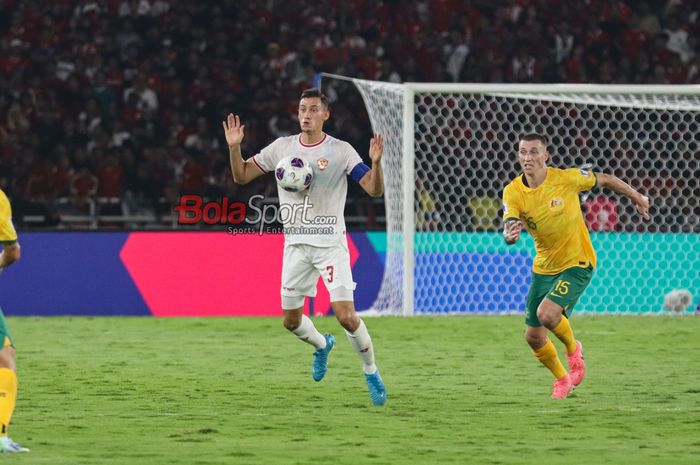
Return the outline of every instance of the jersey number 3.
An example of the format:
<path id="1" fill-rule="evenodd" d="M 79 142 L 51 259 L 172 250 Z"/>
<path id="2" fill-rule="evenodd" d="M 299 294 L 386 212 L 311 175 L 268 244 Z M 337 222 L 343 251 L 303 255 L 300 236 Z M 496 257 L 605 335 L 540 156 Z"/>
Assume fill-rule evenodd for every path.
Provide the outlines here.
<path id="1" fill-rule="evenodd" d="M 334 266 L 327 266 L 326 269 L 329 272 L 327 281 L 328 283 L 332 283 L 334 278 Z"/>

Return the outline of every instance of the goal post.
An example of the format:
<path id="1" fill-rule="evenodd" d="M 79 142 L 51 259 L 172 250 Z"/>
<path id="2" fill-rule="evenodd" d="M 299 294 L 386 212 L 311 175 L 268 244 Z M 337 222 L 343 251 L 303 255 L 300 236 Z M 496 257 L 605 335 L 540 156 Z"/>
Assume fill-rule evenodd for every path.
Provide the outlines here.
<path id="1" fill-rule="evenodd" d="M 402 194 L 401 199 L 403 210 L 402 217 L 402 267 L 403 271 L 402 278 L 402 289 L 401 312 L 405 317 L 414 314 L 414 294 L 415 290 L 414 271 L 414 240 L 415 224 L 414 205 L 415 175 L 414 162 L 415 158 L 414 141 L 415 129 L 414 104 L 414 90 L 406 86 L 403 90 L 403 115 L 402 152 L 400 157 L 402 165 Z M 386 309 L 393 313 L 396 309 Z"/>
<path id="2" fill-rule="evenodd" d="M 688 289 L 694 297 L 689 312 L 697 306 L 700 289 L 700 85 L 462 84 L 429 83 L 391 83 L 351 79 L 363 98 L 374 131 L 385 135 L 384 167 L 387 228 L 384 278 L 372 310 L 384 315 L 443 314 L 521 313 L 529 286 L 534 243 L 526 233 L 518 244 L 508 247 L 501 238 L 501 193 L 506 184 L 521 172 L 517 164 L 517 144 L 520 136 L 531 131 L 544 134 L 549 140 L 550 167 L 590 167 L 593 171 L 613 173 L 650 197 L 652 221 L 643 222 L 630 201 L 608 190 L 595 189 L 581 197 L 582 207 L 598 257 L 598 268 L 590 285 L 577 305 L 577 311 L 596 313 L 660 313 L 665 294 L 676 289 Z"/>

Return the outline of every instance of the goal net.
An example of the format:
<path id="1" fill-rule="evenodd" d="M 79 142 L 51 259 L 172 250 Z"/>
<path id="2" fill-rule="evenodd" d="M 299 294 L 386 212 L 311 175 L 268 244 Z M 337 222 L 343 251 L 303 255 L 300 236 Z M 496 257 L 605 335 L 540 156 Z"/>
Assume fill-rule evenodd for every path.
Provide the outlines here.
<path id="1" fill-rule="evenodd" d="M 694 296 L 688 312 L 695 310 L 700 292 L 700 86 L 510 85 L 471 84 L 396 84 L 353 79 L 364 100 L 374 131 L 385 134 L 384 170 L 387 220 L 385 273 L 373 310 L 386 314 L 461 313 L 522 313 L 530 279 L 534 243 L 526 233 L 515 246 L 506 246 L 501 235 L 501 193 L 506 184 L 521 172 L 516 161 L 519 136 L 532 131 L 548 136 L 551 167 L 584 167 L 616 175 L 650 197 L 652 220 L 644 223 L 629 200 L 608 190 L 595 189 L 581 197 L 583 210 L 598 257 L 598 268 L 590 285 L 577 305 L 577 311 L 616 313 L 661 312 L 665 293 L 687 288 Z"/>

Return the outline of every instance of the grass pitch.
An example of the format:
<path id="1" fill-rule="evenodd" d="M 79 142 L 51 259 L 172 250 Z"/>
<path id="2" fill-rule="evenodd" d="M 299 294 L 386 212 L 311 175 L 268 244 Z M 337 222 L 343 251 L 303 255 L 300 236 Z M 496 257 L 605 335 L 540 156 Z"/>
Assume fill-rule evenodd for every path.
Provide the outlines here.
<path id="1" fill-rule="evenodd" d="M 277 319 L 9 318 L 18 353 L 20 391 L 10 436 L 33 451 L 11 457 L 16 464 L 352 464 L 670 464 L 698 464 L 700 455 L 700 317 L 574 317 L 574 330 L 583 343 L 589 372 L 570 400 L 549 400 L 551 378 L 530 353 L 522 338 L 522 317 L 430 317 L 366 319 L 389 396 L 386 407 L 372 407 L 357 357 L 334 318 L 316 318 L 320 331 L 335 333 L 338 343 L 330 358 L 330 370 L 321 384 L 311 380 L 312 348 L 289 335 Z"/>

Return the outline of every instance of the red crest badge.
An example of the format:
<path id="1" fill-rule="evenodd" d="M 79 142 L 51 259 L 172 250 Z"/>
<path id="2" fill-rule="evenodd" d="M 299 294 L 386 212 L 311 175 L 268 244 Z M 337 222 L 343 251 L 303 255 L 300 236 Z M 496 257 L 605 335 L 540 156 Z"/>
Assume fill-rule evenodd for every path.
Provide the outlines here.
<path id="1" fill-rule="evenodd" d="M 317 161 L 317 165 L 319 169 L 320 170 L 322 171 L 326 169 L 328 165 L 328 160 L 324 158 L 322 158 Z"/>

